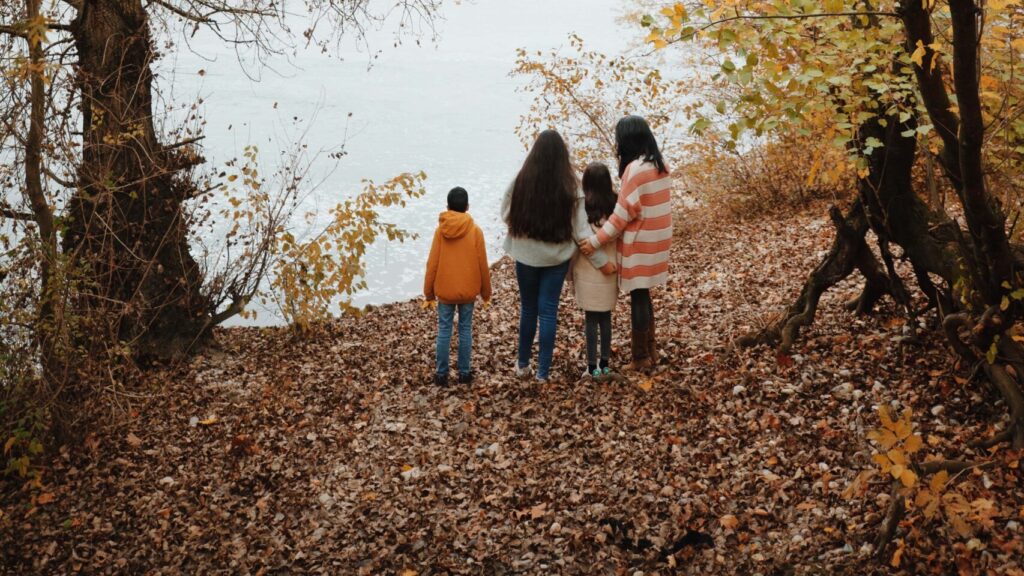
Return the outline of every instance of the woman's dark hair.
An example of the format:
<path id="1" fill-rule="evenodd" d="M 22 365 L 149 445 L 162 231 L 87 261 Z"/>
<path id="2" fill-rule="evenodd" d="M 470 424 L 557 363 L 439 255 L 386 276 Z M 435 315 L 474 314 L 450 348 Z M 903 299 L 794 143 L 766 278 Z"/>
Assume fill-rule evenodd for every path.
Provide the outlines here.
<path id="1" fill-rule="evenodd" d="M 613 190 L 612 181 L 609 169 L 605 164 L 598 162 L 587 165 L 582 178 L 582 186 L 585 196 L 585 204 L 588 222 L 592 224 L 598 224 L 612 214 L 617 203 L 617 196 Z"/>
<path id="2" fill-rule="evenodd" d="M 559 243 L 571 240 L 573 229 L 572 219 L 576 206 L 578 181 L 570 160 L 568 149 L 563 139 L 556 131 L 546 130 L 539 135 L 520 170 L 513 185 L 510 210 L 508 218 L 509 234 L 514 237 L 523 237 L 550 243 Z"/>
<path id="3" fill-rule="evenodd" d="M 660 172 L 665 173 L 667 170 L 655 138 L 648 124 L 644 118 L 634 115 L 629 115 L 620 119 L 616 126 L 615 132 L 617 153 L 619 161 L 618 174 L 621 179 L 629 164 L 639 158 L 654 163 Z"/>

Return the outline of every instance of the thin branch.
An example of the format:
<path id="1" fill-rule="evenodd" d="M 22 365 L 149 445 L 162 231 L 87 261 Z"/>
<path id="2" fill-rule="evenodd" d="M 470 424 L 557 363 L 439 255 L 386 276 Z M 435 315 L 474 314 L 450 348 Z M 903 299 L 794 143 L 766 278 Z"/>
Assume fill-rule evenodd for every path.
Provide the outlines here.
<path id="1" fill-rule="evenodd" d="M 208 327 L 213 327 L 219 325 L 228 319 L 244 311 L 245 307 L 251 298 L 245 297 L 233 297 L 229 306 L 224 310 L 213 315 L 207 323 Z"/>
<path id="2" fill-rule="evenodd" d="M 941 471 L 945 471 L 951 474 L 957 474 L 969 469 L 986 467 L 994 465 L 994 461 L 970 461 L 948 460 L 941 460 L 922 463 L 916 467 L 921 475 L 931 475 Z"/>
<path id="3" fill-rule="evenodd" d="M 193 22 L 204 24 L 210 24 L 214 22 L 211 18 L 182 9 L 162 0 L 150 0 L 150 4 L 155 4 L 179 16 L 180 17 Z"/>
<path id="4" fill-rule="evenodd" d="M 34 221 L 34 216 L 32 213 L 20 212 L 7 207 L 0 207 L 0 217 L 8 219 L 27 221 Z"/>
<path id="5" fill-rule="evenodd" d="M 0 34 L 6 34 L 16 36 L 22 38 L 27 38 L 27 32 L 21 28 L 13 26 L 0 24 Z"/>
<path id="6" fill-rule="evenodd" d="M 196 136 L 198 137 L 191 138 L 169 145 L 165 146 L 165 150 L 171 150 L 197 143 L 205 138 L 205 136 Z"/>
<path id="7" fill-rule="evenodd" d="M 44 166 L 43 168 L 43 172 L 47 177 L 56 182 L 62 186 L 66 188 L 74 188 L 78 185 L 74 182 L 66 179 L 57 175 L 50 169 Z"/>
<path id="8" fill-rule="evenodd" d="M 699 32 L 721 24 L 739 20 L 791 20 L 815 18 L 838 17 L 875 16 L 899 17 L 898 13 L 886 11 L 850 11 L 846 12 L 820 13 L 814 13 L 783 15 L 738 15 L 711 22 L 698 29 Z"/>

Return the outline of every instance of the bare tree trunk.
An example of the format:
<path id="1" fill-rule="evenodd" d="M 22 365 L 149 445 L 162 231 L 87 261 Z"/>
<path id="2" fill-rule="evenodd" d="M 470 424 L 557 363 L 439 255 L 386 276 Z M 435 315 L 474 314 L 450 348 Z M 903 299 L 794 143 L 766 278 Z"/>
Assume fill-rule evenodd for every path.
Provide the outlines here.
<path id="1" fill-rule="evenodd" d="M 959 156 L 962 181 L 965 216 L 974 244 L 977 259 L 986 269 L 978 288 L 984 294 L 986 303 L 998 304 L 1004 292 L 1003 283 L 1012 281 L 1013 260 L 1006 231 L 1005 216 L 987 190 L 983 166 L 984 126 L 980 96 L 978 52 L 980 41 L 978 29 L 980 11 L 973 0 L 950 0 L 952 20 L 954 51 L 954 80 L 961 117 L 959 133 Z"/>
<path id="2" fill-rule="evenodd" d="M 57 355 L 54 349 L 54 333 L 56 329 L 55 306 L 56 289 L 53 285 L 53 268 L 57 255 L 57 240 L 54 218 L 44 191 L 42 180 L 42 160 L 46 91 L 43 75 L 45 67 L 42 39 L 29 37 L 30 85 L 30 104 L 29 127 L 25 142 L 25 178 L 26 190 L 40 238 L 42 250 L 40 268 L 40 294 L 37 331 L 44 369 L 48 372 L 47 377 L 51 377 L 57 361 Z M 39 17 L 41 0 L 26 0 L 27 21 L 33 21 Z"/>
<path id="3" fill-rule="evenodd" d="M 154 55 L 147 16 L 141 0 L 94 0 L 83 3 L 72 29 L 79 58 L 78 80 L 82 94 L 83 142 L 82 159 L 78 174 L 79 186 L 68 206 L 69 225 L 63 244 L 72 264 L 84 276 L 78 307 L 86 323 L 82 330 L 91 349 L 116 347 L 137 360 L 176 358 L 196 344 L 208 322 L 208 306 L 201 293 L 201 272 L 189 251 L 182 203 L 194 193 L 194 186 L 174 174 L 202 160 L 163 147 L 154 133 L 151 66 Z"/>

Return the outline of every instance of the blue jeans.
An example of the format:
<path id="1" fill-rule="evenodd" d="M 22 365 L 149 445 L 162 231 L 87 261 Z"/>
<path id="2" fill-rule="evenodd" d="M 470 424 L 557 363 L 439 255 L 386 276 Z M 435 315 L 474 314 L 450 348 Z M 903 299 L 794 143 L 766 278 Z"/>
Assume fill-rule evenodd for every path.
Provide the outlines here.
<path id="1" fill-rule="evenodd" d="M 472 341 L 472 323 L 474 304 L 452 304 L 438 303 L 438 334 L 436 344 L 436 373 L 441 376 L 447 376 L 450 368 L 449 360 L 454 317 L 457 309 L 458 313 L 458 370 L 461 375 L 469 374 L 471 369 Z"/>
<path id="2" fill-rule="evenodd" d="M 539 343 L 537 379 L 548 379 L 554 350 L 559 302 L 563 285 L 569 268 L 569 261 L 551 267 L 533 267 L 516 261 L 516 275 L 520 293 L 521 312 L 519 330 L 518 368 L 525 368 L 529 366 L 532 353 L 533 343 L 537 332 L 539 319 Z"/>

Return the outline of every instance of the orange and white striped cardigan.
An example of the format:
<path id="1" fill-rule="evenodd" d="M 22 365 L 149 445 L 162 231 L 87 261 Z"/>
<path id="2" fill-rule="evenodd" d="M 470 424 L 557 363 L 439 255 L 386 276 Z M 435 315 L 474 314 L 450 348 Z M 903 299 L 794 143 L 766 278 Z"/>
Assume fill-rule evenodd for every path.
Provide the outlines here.
<path id="1" fill-rule="evenodd" d="M 651 288 L 667 282 L 669 255 L 673 231 L 671 190 L 673 181 L 668 173 L 659 172 L 655 164 L 639 159 L 629 164 L 624 173 L 616 207 L 601 229 L 589 238 L 595 249 L 618 237 L 617 251 L 620 283 L 620 290 L 627 292 L 637 289 Z"/>

